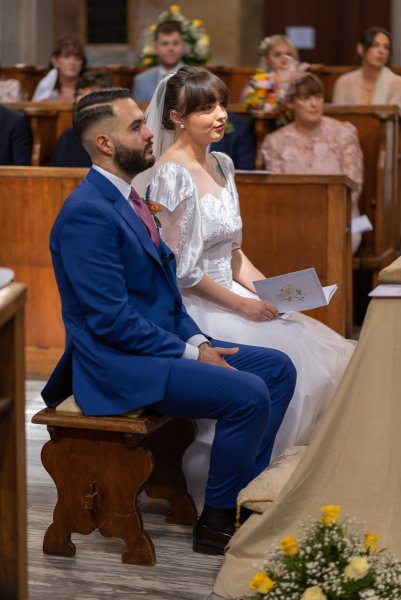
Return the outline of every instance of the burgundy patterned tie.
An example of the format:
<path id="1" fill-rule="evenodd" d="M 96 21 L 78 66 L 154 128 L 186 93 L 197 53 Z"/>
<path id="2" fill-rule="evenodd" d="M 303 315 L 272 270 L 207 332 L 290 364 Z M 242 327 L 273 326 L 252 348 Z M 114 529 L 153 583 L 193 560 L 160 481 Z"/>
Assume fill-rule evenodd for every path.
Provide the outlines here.
<path id="1" fill-rule="evenodd" d="M 132 200 L 137 215 L 141 220 L 145 226 L 152 240 L 158 248 L 160 244 L 160 237 L 157 228 L 150 211 L 143 201 L 139 196 L 135 190 L 131 187 L 130 199 Z"/>

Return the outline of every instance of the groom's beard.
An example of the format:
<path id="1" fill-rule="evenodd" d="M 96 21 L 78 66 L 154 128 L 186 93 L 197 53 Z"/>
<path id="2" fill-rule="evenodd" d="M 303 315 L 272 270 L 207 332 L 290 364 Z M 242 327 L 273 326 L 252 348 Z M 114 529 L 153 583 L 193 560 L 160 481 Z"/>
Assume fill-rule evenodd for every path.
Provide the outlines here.
<path id="1" fill-rule="evenodd" d="M 151 167 L 155 162 L 155 158 L 153 155 L 147 158 L 146 159 L 145 153 L 147 153 L 153 144 L 149 142 L 142 151 L 137 149 L 131 149 L 123 145 L 124 144 L 115 143 L 115 152 L 114 161 L 117 166 L 132 178 L 139 173 Z"/>

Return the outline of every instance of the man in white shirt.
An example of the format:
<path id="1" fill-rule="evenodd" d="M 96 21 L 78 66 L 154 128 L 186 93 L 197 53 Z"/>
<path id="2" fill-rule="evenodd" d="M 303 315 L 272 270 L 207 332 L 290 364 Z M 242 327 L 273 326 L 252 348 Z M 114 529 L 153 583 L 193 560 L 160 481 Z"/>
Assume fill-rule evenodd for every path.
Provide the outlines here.
<path id="1" fill-rule="evenodd" d="M 186 46 L 179 23 L 175 21 L 164 21 L 157 26 L 154 36 L 155 44 L 155 49 L 158 59 L 158 65 L 143 72 L 135 77 L 133 86 L 132 95 L 136 103 L 149 103 L 158 84 L 164 76 L 170 73 L 175 72 L 184 65 L 182 59 L 186 50 Z"/>

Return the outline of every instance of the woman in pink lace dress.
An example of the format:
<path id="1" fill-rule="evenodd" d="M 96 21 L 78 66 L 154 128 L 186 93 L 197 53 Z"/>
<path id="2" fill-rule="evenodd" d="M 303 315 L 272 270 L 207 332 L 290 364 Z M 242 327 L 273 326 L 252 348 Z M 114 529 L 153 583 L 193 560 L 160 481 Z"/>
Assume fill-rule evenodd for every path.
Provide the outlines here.
<path id="1" fill-rule="evenodd" d="M 363 157 L 356 128 L 350 122 L 342 122 L 329 117 L 323 116 L 324 104 L 324 92 L 323 85 L 320 80 L 310 73 L 304 73 L 294 85 L 290 95 L 290 105 L 293 109 L 294 121 L 289 124 L 266 136 L 262 145 L 262 154 L 265 167 L 273 173 L 300 174 L 345 174 L 358 184 L 358 188 L 352 194 L 352 216 L 359 216 L 358 200 L 362 188 L 363 178 Z M 353 234 L 352 239 L 353 252 L 357 251 L 361 238 L 361 234 Z"/>

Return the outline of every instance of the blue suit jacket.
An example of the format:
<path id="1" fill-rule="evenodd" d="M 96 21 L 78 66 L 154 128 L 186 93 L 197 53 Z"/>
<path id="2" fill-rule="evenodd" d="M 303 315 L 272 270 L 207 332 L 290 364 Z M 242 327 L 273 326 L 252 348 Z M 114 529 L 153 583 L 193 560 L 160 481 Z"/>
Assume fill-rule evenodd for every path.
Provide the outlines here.
<path id="1" fill-rule="evenodd" d="M 93 168 L 86 178 L 66 200 L 51 230 L 50 246 L 55 274 L 61 298 L 67 340 L 65 352 L 42 393 L 45 403 L 55 405 L 73 392 L 77 402 L 85 414 L 93 415 L 122 413 L 163 399 L 166 385 L 173 359 L 181 357 L 188 338 L 201 332 L 184 308 L 175 277 L 175 261 L 169 248 L 162 241 L 159 249 L 155 246 L 142 222 L 115 186 Z"/>
<path id="2" fill-rule="evenodd" d="M 132 92 L 133 98 L 136 103 L 149 103 L 156 88 L 159 82 L 159 69 L 157 65 L 135 76 L 133 86 Z"/>

